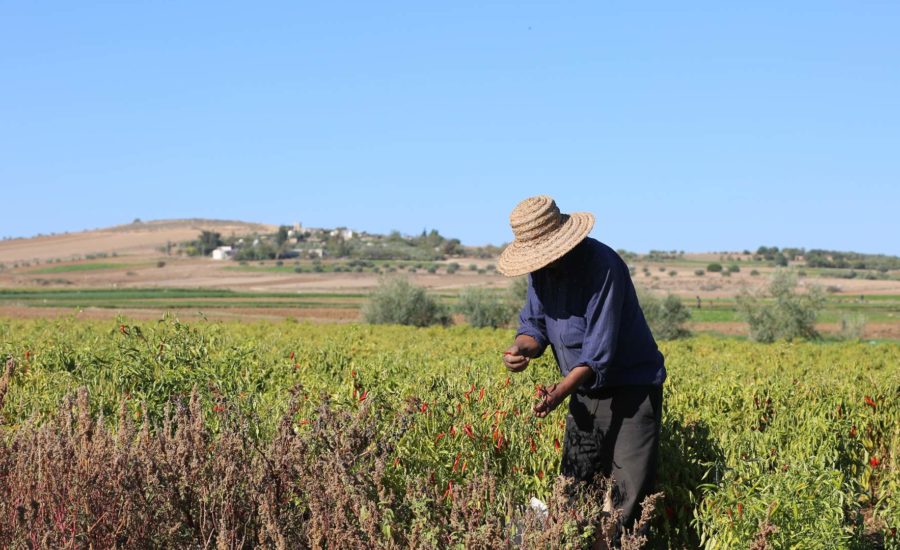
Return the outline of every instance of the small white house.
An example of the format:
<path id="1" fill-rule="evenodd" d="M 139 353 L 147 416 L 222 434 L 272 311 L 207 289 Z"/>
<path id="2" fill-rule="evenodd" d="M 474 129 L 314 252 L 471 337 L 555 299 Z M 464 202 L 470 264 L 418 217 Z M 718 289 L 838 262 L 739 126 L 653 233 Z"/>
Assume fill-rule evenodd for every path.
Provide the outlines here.
<path id="1" fill-rule="evenodd" d="M 213 250 L 212 255 L 212 260 L 224 260 L 229 259 L 234 256 L 234 252 L 233 247 L 229 246 L 221 246 Z"/>
<path id="2" fill-rule="evenodd" d="M 331 231 L 330 234 L 333 237 L 340 237 L 345 240 L 349 240 L 354 237 L 354 233 L 351 229 L 343 228 L 339 228 Z"/>

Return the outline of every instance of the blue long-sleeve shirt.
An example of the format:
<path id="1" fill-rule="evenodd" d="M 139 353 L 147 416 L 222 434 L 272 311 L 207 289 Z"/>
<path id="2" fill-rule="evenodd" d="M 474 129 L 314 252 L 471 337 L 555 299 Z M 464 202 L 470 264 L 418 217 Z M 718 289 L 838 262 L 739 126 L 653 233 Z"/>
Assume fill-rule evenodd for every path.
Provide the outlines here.
<path id="1" fill-rule="evenodd" d="M 579 390 L 589 392 L 603 388 L 631 385 L 662 385 L 666 377 L 664 361 L 640 308 L 627 265 L 611 248 L 591 238 L 586 238 L 560 260 L 555 268 L 544 268 L 530 274 L 526 302 L 520 314 L 520 326 L 517 333 L 533 337 L 538 342 L 541 354 L 550 345 L 563 376 L 579 365 L 587 365 L 595 374 L 593 382 Z"/>

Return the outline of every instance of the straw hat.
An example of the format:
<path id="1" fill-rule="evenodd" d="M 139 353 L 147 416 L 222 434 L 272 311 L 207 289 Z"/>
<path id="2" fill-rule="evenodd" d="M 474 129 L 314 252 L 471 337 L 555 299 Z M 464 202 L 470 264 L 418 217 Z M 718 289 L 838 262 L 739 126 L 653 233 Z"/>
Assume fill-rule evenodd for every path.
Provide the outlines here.
<path id="1" fill-rule="evenodd" d="M 593 228 L 594 220 L 593 214 L 585 212 L 561 214 L 553 198 L 543 195 L 523 199 L 513 210 L 510 216 L 510 223 L 515 237 L 514 241 L 503 250 L 498 261 L 498 271 L 509 277 L 523 275 L 537 270 L 560 258 L 581 242 Z"/>

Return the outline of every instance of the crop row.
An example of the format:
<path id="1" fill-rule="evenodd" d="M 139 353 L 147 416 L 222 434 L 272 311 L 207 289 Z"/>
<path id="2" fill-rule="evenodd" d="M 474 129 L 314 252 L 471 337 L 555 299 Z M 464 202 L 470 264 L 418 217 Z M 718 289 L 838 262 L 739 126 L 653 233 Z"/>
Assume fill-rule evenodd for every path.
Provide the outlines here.
<path id="1" fill-rule="evenodd" d="M 277 323 L 232 324 L 208 323 L 186 324 L 169 317 L 156 323 L 48 321 L 0 321 L 0 351 L 17 362 L 2 411 L 0 430 L 10 439 L 34 417 L 38 423 L 50 420 L 65 397 L 81 386 L 89 389 L 91 411 L 114 425 L 121 405 L 130 417 L 160 423 L 172 402 L 198 393 L 207 425 L 215 432 L 232 413 L 254 419 L 245 436 L 257 441 L 271 441 L 293 395 L 301 396 L 291 418 L 298 433 L 314 429 L 324 401 L 333 410 L 350 412 L 366 407 L 376 422 L 375 439 L 390 439 L 389 475 L 398 480 L 424 480 L 446 498 L 432 504 L 441 507 L 463 486 L 482 475 L 498 481 L 491 503 L 500 515 L 533 496 L 549 498 L 558 467 L 565 414 L 564 407 L 542 420 L 530 414 L 537 386 L 555 381 L 558 374 L 549 356 L 534 362 L 524 374 L 511 375 L 502 368 L 501 353 L 513 336 L 509 330 Z M 896 547 L 895 529 L 900 525 L 900 470 L 896 463 L 900 440 L 900 345 L 888 343 L 778 343 L 769 345 L 703 337 L 661 344 L 670 374 L 665 389 L 659 487 L 664 493 L 653 528 L 656 546 L 745 547 L 764 538 L 775 547 Z"/>

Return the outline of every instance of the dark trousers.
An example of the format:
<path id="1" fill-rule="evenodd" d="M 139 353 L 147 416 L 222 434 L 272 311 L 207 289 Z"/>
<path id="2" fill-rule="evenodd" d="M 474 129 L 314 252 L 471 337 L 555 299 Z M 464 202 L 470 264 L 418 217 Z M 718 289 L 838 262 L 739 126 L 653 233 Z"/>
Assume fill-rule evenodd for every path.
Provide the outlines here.
<path id="1" fill-rule="evenodd" d="M 657 386 L 624 386 L 600 390 L 591 394 L 575 393 L 570 396 L 561 466 L 562 474 L 586 482 L 592 481 L 597 473 L 614 480 L 613 505 L 623 511 L 622 522 L 628 529 L 640 515 L 640 502 L 652 491 L 655 484 L 662 408 L 662 388 Z"/>

